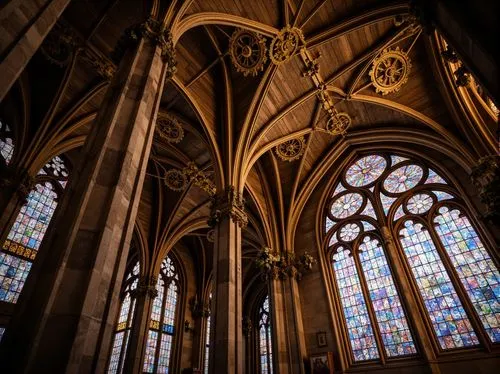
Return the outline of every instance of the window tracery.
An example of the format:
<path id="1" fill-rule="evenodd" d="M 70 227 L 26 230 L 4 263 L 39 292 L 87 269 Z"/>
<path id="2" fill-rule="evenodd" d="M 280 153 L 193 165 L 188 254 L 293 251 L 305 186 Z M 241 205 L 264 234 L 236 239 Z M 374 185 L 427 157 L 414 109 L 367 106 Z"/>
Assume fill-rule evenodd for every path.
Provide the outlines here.
<path id="1" fill-rule="evenodd" d="M 259 310 L 259 344 L 260 370 L 261 374 L 273 374 L 272 349 L 272 330 L 270 313 L 269 304 L 269 296 L 265 297 Z"/>
<path id="2" fill-rule="evenodd" d="M 17 216 L 2 246 L 0 254 L 0 301 L 16 303 L 20 294 L 50 223 L 58 203 L 58 199 L 61 195 L 66 185 L 69 175 L 69 171 L 64 161 L 57 155 L 41 169 L 35 179 L 34 186 Z M 56 174 L 51 166 L 54 162 L 58 163 L 59 172 Z"/>
<path id="3" fill-rule="evenodd" d="M 146 373 L 167 373 L 170 371 L 173 340 L 176 332 L 176 315 L 179 290 L 179 276 L 176 268 L 171 258 L 167 257 L 162 263 L 159 277 L 156 286 L 158 293 L 153 302 L 151 313 L 150 326 L 146 346 L 146 350 L 143 371 Z"/>
<path id="4" fill-rule="evenodd" d="M 0 154 L 4 160 L 7 165 L 10 163 L 13 156 L 14 150 L 13 135 L 11 130 L 9 126 L 5 123 L 0 120 Z"/>
<path id="5" fill-rule="evenodd" d="M 335 185 L 327 206 L 324 229 L 331 257 L 335 288 L 343 315 L 345 334 L 349 341 L 353 361 L 385 360 L 397 357 L 413 357 L 419 353 L 405 309 L 405 295 L 399 293 L 397 285 L 398 277 L 410 276 L 425 309 L 436 340 L 441 350 L 479 346 L 500 342 L 500 273 L 469 218 L 458 194 L 442 176 L 422 162 L 398 155 L 375 154 L 362 157 L 346 168 L 341 181 Z M 388 227 L 394 227 L 391 242 L 400 244 L 401 254 L 408 268 L 393 268 L 391 257 L 387 255 L 386 240 L 381 230 Z"/>
<path id="6" fill-rule="evenodd" d="M 136 262 L 136 264 L 126 277 L 124 290 L 122 294 L 122 300 L 112 348 L 110 360 L 108 369 L 108 373 L 114 374 L 122 372 L 131 329 L 133 321 L 136 300 L 135 293 L 137 289 L 139 277 L 140 267 L 139 262 Z"/>
<path id="7" fill-rule="evenodd" d="M 208 374 L 209 367 L 210 347 L 211 322 L 211 318 L 210 311 L 207 317 L 206 325 L 205 340 L 205 347 L 204 368 L 204 374 Z M 210 293 L 209 298 L 209 307 L 211 307 L 212 297 L 212 293 Z"/>

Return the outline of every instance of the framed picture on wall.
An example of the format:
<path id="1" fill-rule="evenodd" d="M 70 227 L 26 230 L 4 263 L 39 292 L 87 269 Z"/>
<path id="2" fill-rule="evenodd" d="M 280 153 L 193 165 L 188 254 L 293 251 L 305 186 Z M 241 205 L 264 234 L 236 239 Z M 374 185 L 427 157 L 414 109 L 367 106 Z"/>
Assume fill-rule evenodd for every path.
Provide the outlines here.
<path id="1" fill-rule="evenodd" d="M 333 357 L 332 351 L 320 354 L 312 355 L 310 358 L 311 370 L 311 374 L 334 374 Z"/>
<path id="2" fill-rule="evenodd" d="M 318 332 L 317 333 L 317 346 L 319 347 L 323 347 L 327 346 L 326 332 L 322 331 Z"/>

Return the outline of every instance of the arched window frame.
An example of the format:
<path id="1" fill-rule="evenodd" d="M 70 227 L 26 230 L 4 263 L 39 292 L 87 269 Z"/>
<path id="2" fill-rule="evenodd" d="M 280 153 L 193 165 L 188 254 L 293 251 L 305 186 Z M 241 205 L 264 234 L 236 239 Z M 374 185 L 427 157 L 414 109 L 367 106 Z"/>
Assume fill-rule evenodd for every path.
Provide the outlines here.
<path id="1" fill-rule="evenodd" d="M 208 374 L 209 369 L 210 355 L 210 339 L 212 331 L 211 321 L 212 301 L 212 291 L 209 291 L 208 300 L 208 306 L 205 329 L 204 344 L 204 374 Z"/>
<path id="2" fill-rule="evenodd" d="M 460 292 L 460 297 L 468 315 L 473 315 L 473 326 L 480 339 L 481 346 L 477 348 L 471 347 L 461 349 L 445 350 L 441 349 L 433 328 L 429 321 L 429 316 L 424 306 L 414 279 L 407 262 L 397 235 L 401 226 L 409 217 L 414 216 L 407 209 L 403 207 L 404 216 L 394 220 L 394 216 L 401 205 L 405 205 L 409 198 L 419 192 L 430 191 L 439 191 L 453 195 L 453 199 L 445 200 L 436 202 L 434 197 L 432 209 L 427 212 L 430 218 L 425 222 L 426 227 L 430 224 L 441 207 L 458 208 L 462 214 L 466 215 L 492 260 L 498 268 L 498 259 L 490 249 L 493 242 L 486 231 L 472 213 L 474 209 L 461 198 L 464 194 L 444 171 L 427 161 L 422 161 L 417 157 L 399 152 L 368 152 L 354 156 L 331 183 L 321 216 L 321 228 L 323 248 L 330 261 L 337 247 L 345 244 L 337 241 L 332 244 L 332 236 L 339 232 L 340 227 L 350 222 L 358 222 L 362 220 L 369 222 L 374 228 L 373 232 L 361 232 L 355 241 L 360 241 L 362 237 L 367 235 L 378 239 L 383 247 L 402 303 L 406 310 L 406 297 L 401 293 L 391 258 L 387 253 L 381 232 L 382 226 L 388 227 L 391 238 L 398 250 L 397 257 L 402 261 L 405 275 L 410 281 L 412 288 L 412 292 L 417 298 L 420 309 L 419 313 L 423 316 L 428 334 L 432 337 L 433 348 L 440 354 L 454 354 L 464 351 L 471 352 L 483 349 L 487 351 L 498 348 L 498 343 L 492 343 L 487 337 L 483 326 L 479 320 L 473 306 L 448 258 L 445 265 L 448 272 L 453 271 L 452 283 Z M 384 171 L 376 180 L 361 187 L 351 187 L 346 180 L 346 173 L 350 166 L 363 157 L 375 154 L 385 157 L 387 165 Z M 390 193 L 383 188 L 383 182 L 390 173 L 402 166 L 415 164 L 423 168 L 423 173 L 419 184 L 415 187 L 401 193 Z M 350 192 L 360 193 L 364 198 L 363 202 L 353 215 L 341 220 L 332 220 L 330 209 L 333 202 L 339 197 Z M 343 339 L 342 345 L 350 352 L 350 365 L 366 364 L 371 362 L 354 362 L 339 296 L 333 269 L 329 265 L 329 272 L 330 284 L 335 295 L 334 302 L 339 317 L 334 317 L 341 323 Z M 385 213 L 378 194 L 383 190 L 387 197 L 395 198 L 392 202 L 389 210 Z M 429 169 L 433 169 L 447 184 L 433 183 L 425 183 L 429 175 Z M 365 210 L 368 200 L 371 200 L 374 210 L 375 218 L 364 216 L 360 214 Z M 432 237 L 442 258 L 445 251 L 434 229 Z M 408 159 L 396 164 L 391 164 L 390 155 L 400 156 Z M 418 349 L 420 338 L 413 334 L 415 343 Z M 342 191 L 335 193 L 340 182 L 344 187 Z M 407 359 L 420 357 L 416 355 Z M 381 346 L 379 342 L 379 352 Z"/>
<path id="3" fill-rule="evenodd" d="M 12 161 L 14 157 L 14 154 L 16 150 L 14 142 L 14 134 L 12 130 L 7 123 L 0 118 L 0 164 L 3 163 L 8 166 Z"/>
<path id="4" fill-rule="evenodd" d="M 271 301 L 269 295 L 266 294 L 259 303 L 256 328 L 256 340 L 257 348 L 256 346 L 258 361 L 258 369 L 259 374 L 272 374 L 273 372 L 272 330 Z M 264 345 L 262 341 L 261 328 L 264 328 L 266 332 Z M 261 347 L 265 346 L 266 362 L 262 361 L 263 352 Z M 267 301 L 267 312 L 264 308 Z M 267 317 L 264 322 L 264 316 Z"/>
<path id="5" fill-rule="evenodd" d="M 21 293 L 32 264 L 45 237 L 45 235 L 51 228 L 51 224 L 56 213 L 59 201 L 62 196 L 70 174 L 70 163 L 62 156 L 55 156 L 42 167 L 38 173 L 33 179 L 32 184 L 33 187 L 26 198 L 28 200 L 22 206 L 18 214 L 12 216 L 12 220 L 9 225 L 9 230 L 2 244 L 0 253 L 2 254 L 0 265 L 5 264 L 7 259 L 12 262 L 12 257 L 19 263 L 14 280 L 19 282 L 15 292 L 17 295 L 10 301 L 2 299 L 1 302 L 16 303 Z M 41 220 L 32 217 L 31 211 L 39 211 L 36 209 L 47 209 L 51 212 L 45 227 L 44 228 Z M 45 187 L 50 188 L 53 195 L 53 201 L 50 207 L 45 203 L 47 195 L 42 195 L 37 199 L 34 195 Z M 41 230 L 34 229 L 31 231 L 36 231 L 36 239 L 31 234 L 27 234 L 27 228 L 23 229 L 18 228 L 22 225 L 27 226 L 35 219 L 37 224 L 42 225 Z M 29 236 L 36 244 L 32 245 L 20 242 L 15 237 L 20 234 L 22 239 Z M 25 269 L 23 277 L 17 280 L 19 270 L 20 272 L 21 266 Z M 35 208 L 29 205 L 31 204 L 44 206 Z M 3 276 L 1 276 L 2 287 L 5 285 Z M 24 230 L 22 233 L 16 230 Z"/>
<path id="6" fill-rule="evenodd" d="M 132 268 L 127 274 L 122 286 L 122 290 L 120 298 L 120 306 L 118 315 L 116 325 L 107 372 L 111 374 L 121 373 L 123 369 L 127 348 L 134 317 L 136 298 L 137 297 L 136 292 L 139 280 L 140 270 L 140 264 L 137 260 Z M 124 307 L 124 303 L 128 297 L 130 301 L 128 307 Z"/>
<path id="7" fill-rule="evenodd" d="M 169 255 L 162 262 L 160 272 L 158 277 L 157 286 L 158 295 L 153 302 L 147 339 L 145 358 L 143 364 L 143 373 L 157 373 L 160 360 L 164 358 L 160 354 L 162 343 L 162 337 L 165 333 L 172 337 L 171 340 L 169 350 L 165 352 L 168 358 L 168 367 L 171 371 L 175 360 L 173 359 L 176 352 L 175 348 L 181 332 L 180 323 L 181 300 L 182 292 L 180 280 L 179 267 L 178 263 L 173 257 Z M 173 325 L 173 332 L 164 331 L 165 314 L 167 305 L 168 291 L 171 285 L 176 286 L 176 300 L 174 308 Z M 151 316 L 155 307 L 155 300 L 162 295 L 160 315 L 159 321 L 153 320 Z M 148 346 L 154 342 L 154 353 L 151 365 L 148 362 Z M 170 261 L 173 268 L 172 275 L 169 275 L 169 270 L 168 265 Z M 156 334 L 156 340 L 150 337 Z"/>

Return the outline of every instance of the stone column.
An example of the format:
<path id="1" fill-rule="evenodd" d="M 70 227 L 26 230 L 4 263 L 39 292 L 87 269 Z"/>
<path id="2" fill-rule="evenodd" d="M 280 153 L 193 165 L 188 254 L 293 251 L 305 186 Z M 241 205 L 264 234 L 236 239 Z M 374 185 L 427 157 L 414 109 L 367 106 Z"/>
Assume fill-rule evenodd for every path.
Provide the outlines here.
<path id="1" fill-rule="evenodd" d="M 194 323 L 194 331 L 192 351 L 192 368 L 203 370 L 204 367 L 205 351 L 206 337 L 208 319 L 211 314 L 210 309 L 210 304 L 209 300 L 200 301 L 195 295 L 189 302 L 189 306 Z M 214 333 L 212 329 L 210 333 Z"/>
<path id="2" fill-rule="evenodd" d="M 215 227 L 214 264 L 215 286 L 212 303 L 212 322 L 211 346 L 209 370 L 210 374 L 241 374 L 243 370 L 243 357 L 242 320 L 243 315 L 242 306 L 241 252 L 242 248 L 241 230 L 247 223 L 247 217 L 244 211 L 244 202 L 241 194 L 236 191 L 234 187 L 230 186 L 214 197 L 212 205 L 212 214 L 209 224 Z"/>
<path id="3" fill-rule="evenodd" d="M 0 12 L 0 71 L 2 72 L 0 80 L 0 103 L 20 75 L 45 38 L 70 2 L 70 0 L 47 0 L 43 1 L 27 0 L 11 0 Z"/>
<path id="4" fill-rule="evenodd" d="M 137 373 L 142 372 L 146 344 L 147 340 L 150 321 L 151 308 L 153 301 L 157 296 L 158 292 L 156 288 L 157 280 L 157 276 L 144 276 L 140 278 L 138 286 L 135 291 L 136 301 L 133 321 L 124 362 L 123 373 Z"/>
<path id="5" fill-rule="evenodd" d="M 149 20 L 129 31 L 133 37 L 119 68 L 107 91 L 99 112 L 82 152 L 80 165 L 74 171 L 51 232 L 46 237 L 19 302 L 15 319 L 8 328 L 0 347 L 0 361 L 5 372 L 87 373 L 104 372 L 115 325 L 119 302 L 119 295 L 151 147 L 156 119 L 165 80 L 174 70 L 172 40 L 157 21 Z"/>
<path id="6" fill-rule="evenodd" d="M 394 281 L 400 285 L 401 299 L 406 300 L 408 308 L 406 309 L 407 315 L 407 320 L 412 323 L 414 328 L 413 333 L 414 340 L 419 339 L 422 356 L 428 361 L 430 372 L 437 374 L 441 372 L 436 361 L 436 356 L 432 348 L 432 340 L 429 336 L 426 328 L 419 312 L 419 305 L 411 289 L 410 281 L 406 275 L 401 259 L 397 255 L 399 251 L 394 242 L 390 229 L 386 226 L 382 226 L 381 231 L 386 251 L 394 270 Z"/>
<path id="7" fill-rule="evenodd" d="M 275 373 L 305 373 L 303 359 L 307 356 L 300 302 L 298 286 L 295 276 L 290 276 L 283 279 L 270 279 L 270 304 L 272 320 L 273 344 L 273 365 Z"/>

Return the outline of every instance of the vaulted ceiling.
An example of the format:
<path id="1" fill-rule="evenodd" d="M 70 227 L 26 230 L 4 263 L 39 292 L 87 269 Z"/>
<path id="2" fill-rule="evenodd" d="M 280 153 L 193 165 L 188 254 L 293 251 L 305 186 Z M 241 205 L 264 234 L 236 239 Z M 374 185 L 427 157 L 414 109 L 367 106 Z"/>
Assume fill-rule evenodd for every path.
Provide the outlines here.
<path id="1" fill-rule="evenodd" d="M 210 275 L 212 242 L 207 241 L 210 189 L 192 181 L 179 192 L 165 186 L 165 173 L 172 169 L 181 170 L 193 162 L 202 173 L 206 183 L 213 186 L 234 185 L 244 191 L 250 218 L 244 236 L 245 279 L 248 283 L 258 275 L 251 265 L 254 254 L 264 244 L 281 250 L 292 249 L 296 225 L 308 198 L 345 150 L 356 145 L 389 144 L 393 147 L 433 147 L 445 152 L 461 153 L 464 160 L 477 159 L 489 147 L 476 140 L 462 108 L 453 102 L 456 94 L 442 65 L 435 32 L 422 29 L 410 15 L 407 2 L 327 0 L 254 0 L 250 1 L 199 0 L 179 2 L 160 2 L 158 14 L 165 12 L 176 44 L 177 74 L 165 85 L 160 112 L 181 125 L 184 133 L 181 141 L 173 142 L 159 136 L 155 138 L 136 227 L 144 262 L 151 264 L 158 263 L 175 242 L 182 240 L 198 261 L 201 276 L 207 280 Z M 67 64 L 53 65 L 41 51 L 36 55 L 7 102 L 21 102 L 24 109 L 11 116 L 22 126 L 26 145 L 39 127 L 47 127 L 42 144 L 32 150 L 33 158 L 44 149 L 49 149 L 46 157 L 81 146 L 92 125 L 108 83 L 86 56 L 91 54 L 115 69 L 110 56 L 125 28 L 146 18 L 150 3 L 131 0 L 88 0 L 72 2 L 60 22 L 82 40 Z M 261 68 L 245 76 L 232 61 L 233 36 L 241 28 L 257 34 L 266 50 Z M 300 46 L 285 63 L 274 64 L 269 53 L 274 38 L 287 25 L 301 31 Z M 372 74 L 401 74 L 386 70 L 392 64 L 394 69 L 407 69 L 408 73 L 398 90 L 377 91 L 370 74 L 375 64 L 381 68 Z M 348 114 L 352 122 L 342 135 L 329 132 L 331 114 Z M 293 145 L 302 149 L 292 161 L 282 160 L 276 146 L 295 139 L 290 152 L 295 152 Z M 495 121 L 486 121 L 484 132 L 492 136 Z M 79 153 L 73 150 L 69 154 L 73 162 L 78 162 Z M 384 51 L 394 52 L 396 57 L 384 59 Z"/>

